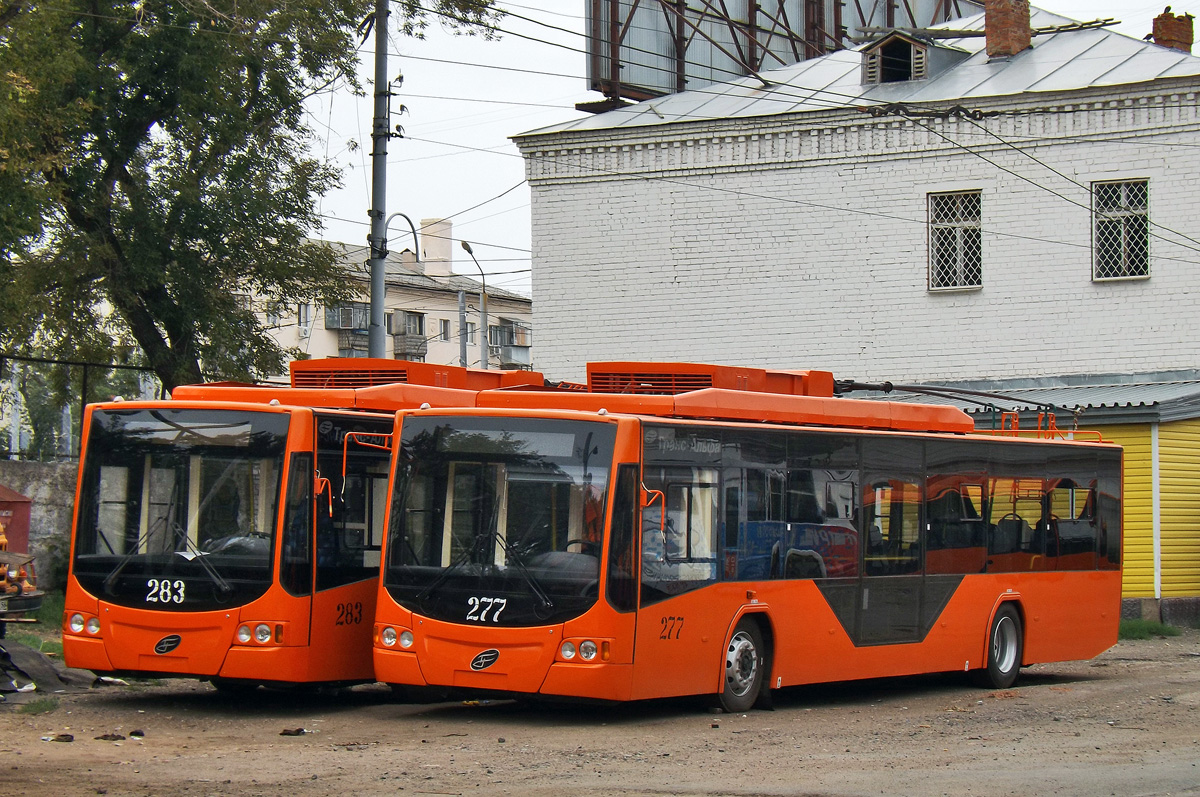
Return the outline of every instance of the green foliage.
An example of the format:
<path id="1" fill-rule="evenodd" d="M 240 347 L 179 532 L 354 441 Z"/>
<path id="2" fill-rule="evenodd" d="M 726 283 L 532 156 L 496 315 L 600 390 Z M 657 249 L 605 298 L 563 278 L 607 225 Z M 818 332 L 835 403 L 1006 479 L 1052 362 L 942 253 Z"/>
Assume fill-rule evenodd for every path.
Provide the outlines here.
<path id="1" fill-rule="evenodd" d="M 17 643 L 51 656 L 62 656 L 62 644 L 61 639 L 54 639 L 23 631 L 12 631 L 16 624 L 11 624 L 4 641 Z"/>
<path id="2" fill-rule="evenodd" d="M 1181 631 L 1177 628 L 1159 622 L 1139 619 L 1132 620 L 1122 620 L 1119 625 L 1119 638 L 1123 640 L 1145 640 L 1154 637 L 1180 636 Z"/>
<path id="3" fill-rule="evenodd" d="M 59 705 L 59 698 L 51 697 L 36 699 L 28 703 L 23 704 L 17 709 L 19 713 L 33 715 L 50 713 L 58 709 Z"/>
<path id="4" fill-rule="evenodd" d="M 308 155 L 313 136 L 302 109 L 307 97 L 345 84 L 356 88 L 356 29 L 372 7 L 361 0 L 136 0 L 66 0 L 50 5 L 0 0 L 0 209 L 0 349 L 26 353 L 36 346 L 55 357 L 110 362 L 123 343 L 134 342 L 167 388 L 208 378 L 251 379 L 281 371 L 285 355 L 240 296 L 255 295 L 267 301 L 332 303 L 346 299 L 346 285 L 330 247 L 307 237 L 320 227 L 316 200 L 340 181 L 336 170 Z M 494 19 L 489 0 L 438 0 L 433 10 L 471 26 Z M 415 3 L 403 3 L 400 27 L 418 34 L 427 12 Z"/>

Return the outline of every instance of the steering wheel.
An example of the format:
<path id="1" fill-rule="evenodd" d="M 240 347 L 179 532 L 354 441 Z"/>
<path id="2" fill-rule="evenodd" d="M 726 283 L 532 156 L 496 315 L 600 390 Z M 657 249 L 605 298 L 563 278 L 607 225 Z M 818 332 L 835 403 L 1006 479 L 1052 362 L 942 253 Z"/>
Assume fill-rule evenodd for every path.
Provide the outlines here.
<path id="1" fill-rule="evenodd" d="M 580 553 L 598 557 L 600 553 L 600 547 L 598 543 L 593 542 L 581 539 L 570 540 L 565 547 L 568 551 L 572 545 L 580 545 Z"/>

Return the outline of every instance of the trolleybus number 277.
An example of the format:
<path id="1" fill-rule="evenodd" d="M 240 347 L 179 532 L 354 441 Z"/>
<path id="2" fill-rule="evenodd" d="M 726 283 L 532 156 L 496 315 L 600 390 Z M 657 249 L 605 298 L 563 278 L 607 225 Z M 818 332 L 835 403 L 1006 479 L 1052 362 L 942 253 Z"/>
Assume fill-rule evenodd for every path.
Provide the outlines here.
<path id="1" fill-rule="evenodd" d="M 662 627 L 660 631 L 659 639 L 668 640 L 675 640 L 679 639 L 684 623 L 684 616 L 665 616 L 660 618 Z"/>
<path id="2" fill-rule="evenodd" d="M 172 603 L 182 604 L 185 599 L 185 584 L 184 580 L 156 579 L 147 579 L 146 585 L 149 590 L 145 598 L 145 602 Z"/>
<path id="3" fill-rule="evenodd" d="M 466 620 L 488 623 L 490 611 L 491 613 L 490 620 L 497 623 L 500 615 L 506 606 L 507 598 L 480 597 L 470 596 L 467 601 L 469 609 L 466 615 Z"/>

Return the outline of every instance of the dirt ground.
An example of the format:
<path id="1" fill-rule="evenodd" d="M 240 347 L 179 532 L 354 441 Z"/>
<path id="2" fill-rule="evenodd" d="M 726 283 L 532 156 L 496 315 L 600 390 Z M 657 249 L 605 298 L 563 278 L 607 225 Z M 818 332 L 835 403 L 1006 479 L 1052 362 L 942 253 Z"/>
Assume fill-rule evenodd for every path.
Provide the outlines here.
<path id="1" fill-rule="evenodd" d="M 587 796 L 592 795 L 1200 795 L 1200 631 L 1186 630 L 1181 637 L 1123 642 L 1094 661 L 1028 667 L 1016 688 L 1000 692 L 977 689 L 957 674 L 789 689 L 777 694 L 774 710 L 732 715 L 715 713 L 699 700 L 613 706 L 533 706 L 503 701 L 411 705 L 398 702 L 379 684 L 312 696 L 260 690 L 249 697 L 229 698 L 196 681 L 165 681 L 62 692 L 53 711 L 34 715 L 14 704 L 0 705 L 0 795 L 346 795 L 350 794 Z"/>

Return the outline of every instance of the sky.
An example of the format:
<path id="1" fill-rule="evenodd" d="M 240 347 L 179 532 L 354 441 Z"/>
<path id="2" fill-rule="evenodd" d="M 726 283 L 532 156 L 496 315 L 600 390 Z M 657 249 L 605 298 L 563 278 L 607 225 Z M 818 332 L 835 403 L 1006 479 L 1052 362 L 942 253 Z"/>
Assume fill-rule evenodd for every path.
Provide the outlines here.
<path id="1" fill-rule="evenodd" d="M 524 180 L 524 163 L 509 137 L 581 116 L 574 104 L 602 99 L 586 87 L 584 13 L 589 0 L 497 0 L 498 6 L 512 13 L 498 25 L 503 31 L 496 40 L 454 34 L 433 18 L 423 40 L 401 37 L 393 27 L 389 40 L 388 75 L 405 77 L 393 100 L 391 127 L 402 125 L 404 136 L 389 140 L 386 213 L 404 213 L 419 227 L 421 219 L 452 218 L 454 271 L 477 278 L 477 267 L 460 247 L 460 241 L 469 241 L 489 286 L 531 296 L 530 191 Z M 320 203 L 325 239 L 366 246 L 371 191 L 370 140 L 375 41 L 373 36 L 360 47 L 360 75 L 368 97 L 355 97 L 347 90 L 316 98 L 309 105 L 310 123 L 319 136 L 313 153 L 344 168 L 343 187 L 326 195 Z M 1032 4 L 1079 21 L 1108 17 L 1122 21 L 1114 29 L 1139 39 L 1150 32 L 1153 18 L 1164 10 L 1165 2 L 1084 2 L 1080 0 L 1046 0 Z M 397 216 L 387 231 L 390 251 L 412 248 L 412 234 L 406 222 Z M 1200 15 L 1200 3 L 1172 3 L 1172 12 Z"/>

